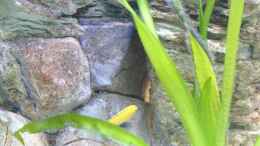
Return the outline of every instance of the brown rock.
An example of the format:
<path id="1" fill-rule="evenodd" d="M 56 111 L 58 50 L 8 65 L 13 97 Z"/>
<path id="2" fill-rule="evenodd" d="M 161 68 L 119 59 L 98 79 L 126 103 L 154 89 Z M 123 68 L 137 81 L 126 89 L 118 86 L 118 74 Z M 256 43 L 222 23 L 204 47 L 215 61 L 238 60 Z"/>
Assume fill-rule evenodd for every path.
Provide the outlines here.
<path id="1" fill-rule="evenodd" d="M 20 63 L 23 76 L 24 76 L 24 85 L 27 91 L 28 96 L 33 104 L 33 107 L 22 107 L 25 105 L 20 105 L 22 108 L 24 113 L 33 118 L 38 118 L 42 116 L 47 116 L 56 114 L 56 113 L 69 111 L 78 106 L 84 103 L 89 99 L 91 92 L 88 62 L 82 51 L 79 42 L 72 38 L 66 38 L 62 39 L 35 39 L 21 40 L 17 43 L 18 47 L 16 51 L 17 56 L 16 56 Z"/>

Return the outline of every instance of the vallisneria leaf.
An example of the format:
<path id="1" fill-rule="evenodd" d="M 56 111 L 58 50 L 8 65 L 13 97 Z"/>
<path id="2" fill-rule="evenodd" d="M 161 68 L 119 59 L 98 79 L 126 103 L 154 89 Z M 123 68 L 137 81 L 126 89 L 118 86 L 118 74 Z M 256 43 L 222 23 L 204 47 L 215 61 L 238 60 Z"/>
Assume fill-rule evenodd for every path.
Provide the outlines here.
<path id="1" fill-rule="evenodd" d="M 242 19 L 244 7 L 244 0 L 230 0 L 230 12 L 229 16 L 228 27 L 226 43 L 225 48 L 226 46 L 226 51 L 224 68 L 223 81 L 221 92 L 222 92 L 222 101 L 221 105 L 222 111 L 222 115 L 219 116 L 219 125 L 217 139 L 218 137 L 218 146 L 223 146 L 225 145 L 226 137 L 226 133 L 229 126 L 229 119 L 231 103 L 233 93 L 235 74 L 236 76 L 236 65 L 237 53 L 239 45 L 240 28 L 241 26 Z"/>
<path id="2" fill-rule="evenodd" d="M 156 35 L 154 36 L 157 36 L 156 33 L 155 27 L 152 17 L 150 13 L 150 9 L 148 3 L 148 1 L 146 0 L 137 0 L 137 2 L 140 12 L 145 24 L 148 26 L 151 31 L 152 32 Z"/>
<path id="3" fill-rule="evenodd" d="M 260 135 L 258 138 L 257 136 L 256 142 L 254 146 L 260 146 Z"/>
<path id="4" fill-rule="evenodd" d="M 128 0 L 118 0 L 131 14 L 133 19 L 140 38 L 144 46 L 146 53 L 148 56 L 162 85 L 170 99 L 175 105 L 176 109 L 180 114 L 183 124 L 187 132 L 191 142 L 195 146 L 208 146 L 206 142 L 207 141 L 203 132 L 200 124 L 198 118 L 198 111 L 195 102 L 186 86 L 185 82 L 178 71 L 175 64 L 167 53 L 165 48 L 163 46 L 160 41 L 149 28 L 135 12 L 131 7 L 127 1 Z"/>
<path id="5" fill-rule="evenodd" d="M 112 118 L 108 120 L 109 122 L 116 125 L 120 125 L 126 122 L 132 118 L 137 111 L 138 109 L 139 108 L 135 105 L 131 105 L 129 106 L 128 106 L 112 117 L 110 117 Z"/>
<path id="6" fill-rule="evenodd" d="M 209 145 L 215 146 L 216 144 L 216 136 L 217 122 L 218 122 L 217 118 L 219 111 L 219 109 L 216 109 L 214 101 L 211 101 L 214 99 L 210 98 L 215 96 L 215 92 L 213 80 L 210 76 L 206 82 L 205 82 L 200 99 L 198 105 L 200 120 L 202 124 L 203 122 L 203 130 L 206 134 Z"/>
<path id="7" fill-rule="evenodd" d="M 202 25 L 201 23 L 203 22 L 203 18 L 204 14 L 203 9 L 203 5 L 202 0 L 197 0 L 198 2 L 198 6 L 199 20 L 199 24 Z"/>
<path id="8" fill-rule="evenodd" d="M 215 0 L 207 0 L 206 3 L 206 7 L 202 17 L 200 17 L 200 33 L 202 37 L 202 38 L 207 39 L 207 34 L 208 28 L 212 13 L 213 13 L 214 8 L 215 4 Z M 200 10 L 198 11 L 203 11 L 201 6 L 200 6 Z M 200 5 L 203 5 L 201 3 L 202 3 L 201 0 L 200 0 Z"/>
<path id="9" fill-rule="evenodd" d="M 220 104 L 219 94 L 216 77 L 215 73 L 212 67 L 212 65 L 207 55 L 192 34 L 190 34 L 190 42 L 192 50 L 193 60 L 195 68 L 196 77 L 196 81 L 197 79 L 199 85 L 200 93 L 204 91 L 204 86 L 209 78 L 211 79 L 211 84 L 208 84 L 212 86 L 211 89 L 211 96 L 205 98 L 209 98 L 208 100 L 212 102 L 212 104 L 216 110 L 219 110 Z M 203 98 L 202 100 L 204 100 Z"/>
<path id="10" fill-rule="evenodd" d="M 99 133 L 118 142 L 120 142 L 127 145 L 142 146 L 149 146 L 143 140 L 128 132 L 122 128 L 108 122 L 93 118 L 73 113 L 70 113 L 66 114 L 60 115 L 53 117 L 44 120 L 32 122 L 27 124 L 16 132 L 15 134 L 16 138 L 22 142 L 24 144 L 21 134 L 26 132 L 33 133 L 44 132 L 42 131 L 57 129 L 65 128 L 67 126 L 72 126 L 76 128 L 91 130 L 95 132 Z"/>

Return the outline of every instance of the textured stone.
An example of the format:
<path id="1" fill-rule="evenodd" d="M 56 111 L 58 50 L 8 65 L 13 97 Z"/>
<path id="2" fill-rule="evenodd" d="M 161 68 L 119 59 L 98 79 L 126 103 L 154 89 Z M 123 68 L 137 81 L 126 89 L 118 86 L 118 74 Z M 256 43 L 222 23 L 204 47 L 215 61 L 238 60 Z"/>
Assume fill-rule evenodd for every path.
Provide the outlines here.
<path id="1" fill-rule="evenodd" d="M 137 135 L 146 140 L 148 144 L 151 142 L 151 138 L 148 133 L 147 122 L 146 118 L 147 116 L 147 111 L 145 111 L 145 107 L 144 103 L 138 100 L 131 98 L 114 94 L 104 93 L 100 93 L 95 96 L 89 103 L 77 111 L 83 115 L 87 115 L 101 119 L 106 120 L 108 119 L 121 110 L 125 107 L 131 104 L 134 104 L 138 106 L 138 111 L 131 120 L 126 123 L 123 127 L 129 131 Z M 56 142 L 56 146 L 63 146 L 66 142 L 70 146 L 91 146 L 95 145 L 96 146 L 112 146 L 119 145 L 105 138 L 86 131 L 87 130 L 81 130 L 73 128 L 67 128 L 59 134 Z"/>
<path id="2" fill-rule="evenodd" d="M 27 119 L 17 114 L 7 111 L 0 109 L 0 145 L 3 146 L 22 146 L 22 145 L 12 134 L 15 132 L 27 123 L 29 122 Z M 48 143 L 46 137 L 43 133 L 35 134 L 24 133 L 22 136 L 24 140 L 25 144 L 25 146 L 48 146 Z"/>
<path id="3" fill-rule="evenodd" d="M 26 99 L 20 99 L 18 96 L 8 100 L 18 103 L 23 113 L 32 118 L 42 118 L 62 112 L 69 111 L 78 106 L 86 102 L 89 98 L 91 93 L 90 84 L 90 78 L 88 62 L 77 40 L 72 38 L 65 38 L 63 39 L 23 39 L 16 42 L 15 56 L 20 65 L 22 76 L 23 85 L 26 90 L 27 95 Z M 23 104 L 25 101 L 30 103 L 30 105 Z"/>
<path id="4" fill-rule="evenodd" d="M 47 9 L 57 16 L 68 15 L 72 15 L 76 13 L 77 11 L 77 9 L 84 7 L 93 5 L 95 2 L 95 0 L 50 0 L 35 0 L 34 2 L 44 6 L 49 8 Z"/>
<path id="5" fill-rule="evenodd" d="M 11 39 L 19 37 L 53 37 L 78 36 L 82 33 L 82 29 L 78 24 L 76 19 L 70 18 L 59 17 L 49 12 L 49 7 L 46 8 L 42 5 L 36 4 L 26 0 L 1 0 L 0 3 L 0 39 Z M 67 7 L 60 7 L 67 11 Z"/>
<path id="6" fill-rule="evenodd" d="M 130 22 L 123 23 L 125 22 L 110 22 L 103 20 L 89 20 L 83 19 L 85 20 L 81 20 L 81 24 L 82 24 L 85 30 L 85 35 L 80 38 L 83 50 L 85 51 L 89 59 L 91 68 L 92 78 L 94 82 L 95 87 L 103 86 L 107 86 L 111 84 L 112 78 L 116 75 L 120 68 L 122 61 L 128 50 L 133 32 L 133 26 Z"/>
<path id="7" fill-rule="evenodd" d="M 94 18 L 98 18 L 96 17 L 102 18 L 100 17 L 118 18 L 124 18 L 128 17 L 128 14 L 126 10 L 124 9 L 122 9 L 122 7 L 117 0 L 99 0 L 97 1 L 96 1 L 90 6 L 82 8 L 78 10 L 77 16 L 81 17 Z M 134 1 L 135 0 L 129 0 L 130 3 Z"/>
<path id="8" fill-rule="evenodd" d="M 27 95 L 27 93 L 22 81 L 22 76 L 20 71 L 20 67 L 15 58 L 12 54 L 11 51 L 11 47 L 8 43 L 0 41 L 0 46 L 0 73 L 0 97 L 3 105 L 8 105 L 9 107 L 13 104 L 12 110 L 18 109 L 15 107 L 19 107 L 17 104 L 19 103 L 24 105 L 24 107 L 31 107 L 30 102 L 29 103 L 27 99 L 26 101 Z"/>
<path id="9" fill-rule="evenodd" d="M 90 64 L 91 72 L 91 76 L 93 83 L 93 87 L 98 90 L 102 89 L 107 90 L 114 92 L 119 92 L 125 94 L 131 94 L 140 96 L 141 89 L 140 85 L 144 77 L 145 69 L 145 59 L 144 54 L 138 42 L 136 44 L 130 45 L 132 39 L 134 35 L 134 29 L 132 23 L 125 21 L 113 21 L 93 19 L 82 19 L 81 22 L 85 30 L 85 34 L 80 38 L 83 49 L 88 57 Z"/>
<path id="10" fill-rule="evenodd" d="M 113 77 L 111 86 L 108 86 L 104 88 L 103 89 L 110 92 L 118 93 L 134 97 L 140 98 L 143 94 L 143 83 L 147 73 L 146 58 L 146 57 L 139 41 L 137 37 L 135 36 L 127 53 L 123 60 L 122 60 L 119 72 Z"/>

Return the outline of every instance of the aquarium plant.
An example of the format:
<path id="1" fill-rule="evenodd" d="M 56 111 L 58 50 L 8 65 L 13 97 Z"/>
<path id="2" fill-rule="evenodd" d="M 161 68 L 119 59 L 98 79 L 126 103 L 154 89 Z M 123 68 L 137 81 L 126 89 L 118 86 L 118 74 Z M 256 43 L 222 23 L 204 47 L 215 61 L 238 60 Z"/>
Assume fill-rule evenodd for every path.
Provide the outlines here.
<path id="1" fill-rule="evenodd" d="M 226 50 L 223 79 L 221 86 L 218 86 L 215 72 L 213 66 L 213 62 L 210 56 L 210 52 L 207 45 L 207 33 L 208 27 L 215 3 L 215 0 L 206 0 L 205 10 L 201 0 L 198 0 L 199 22 L 199 33 L 192 27 L 189 19 L 185 13 L 180 0 L 172 0 L 173 7 L 179 16 L 183 24 L 186 29 L 187 37 L 192 53 L 195 73 L 194 89 L 188 88 L 186 82 L 177 68 L 175 63 L 169 55 L 156 32 L 156 28 L 150 12 L 150 7 L 147 0 L 136 0 L 140 13 L 137 13 L 131 6 L 127 0 L 117 0 L 121 5 L 128 10 L 132 17 L 136 28 L 145 50 L 145 51 L 164 90 L 180 115 L 180 119 L 187 134 L 189 141 L 192 146 L 227 146 L 227 132 L 230 124 L 229 120 L 231 104 L 233 93 L 234 83 L 236 72 L 236 61 L 237 51 L 239 47 L 239 37 L 244 5 L 244 0 L 229 0 L 229 16 L 227 33 L 225 46 Z M 72 113 L 57 116 L 44 120 L 31 122 L 16 132 L 16 137 L 22 141 L 21 134 L 24 132 L 36 133 L 50 129 L 57 129 L 64 128 L 69 122 L 69 125 L 78 128 L 91 129 L 104 135 L 127 145 L 148 146 L 144 141 L 112 123 L 85 116 Z"/>
<path id="2" fill-rule="evenodd" d="M 230 0 L 230 8 L 227 34 L 226 41 L 226 51 L 224 67 L 223 82 L 221 88 L 218 87 L 216 79 L 216 75 L 212 67 L 212 63 L 207 54 L 208 50 L 202 45 L 204 44 L 196 33 L 193 28 L 188 28 L 188 22 L 182 7 L 181 1 L 177 0 L 172 0 L 175 9 L 180 18 L 187 29 L 189 43 L 192 50 L 193 60 L 196 77 L 193 91 L 198 91 L 192 94 L 185 81 L 178 70 L 174 61 L 170 57 L 155 31 L 154 25 L 147 0 L 137 0 L 141 17 L 136 13 L 127 0 L 120 0 L 121 4 L 129 11 L 135 23 L 135 25 L 148 57 L 166 93 L 175 106 L 177 111 L 180 115 L 182 123 L 186 131 L 191 144 L 194 146 L 222 146 L 226 145 L 227 137 L 227 133 L 229 125 L 229 117 L 234 84 L 237 51 L 239 46 L 239 37 L 244 5 L 244 0 Z M 208 0 L 206 6 L 206 10 L 202 10 L 201 1 L 199 6 L 200 15 L 199 19 L 201 36 L 204 41 L 207 37 L 207 28 L 214 6 L 215 1 Z"/>

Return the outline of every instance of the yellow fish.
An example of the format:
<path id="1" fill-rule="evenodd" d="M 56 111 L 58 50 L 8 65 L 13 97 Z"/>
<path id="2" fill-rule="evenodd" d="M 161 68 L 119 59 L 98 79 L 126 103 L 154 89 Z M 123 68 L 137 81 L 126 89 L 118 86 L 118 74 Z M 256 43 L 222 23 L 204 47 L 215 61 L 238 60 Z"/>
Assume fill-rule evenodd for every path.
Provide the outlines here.
<path id="1" fill-rule="evenodd" d="M 115 115 L 111 117 L 108 121 L 109 122 L 116 125 L 120 125 L 126 122 L 132 118 L 137 111 L 138 109 L 139 108 L 135 105 L 130 105 L 126 107 Z"/>

